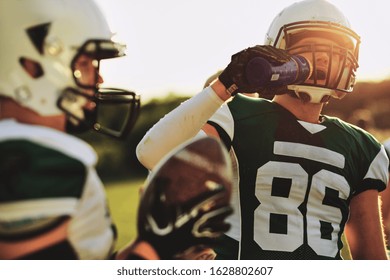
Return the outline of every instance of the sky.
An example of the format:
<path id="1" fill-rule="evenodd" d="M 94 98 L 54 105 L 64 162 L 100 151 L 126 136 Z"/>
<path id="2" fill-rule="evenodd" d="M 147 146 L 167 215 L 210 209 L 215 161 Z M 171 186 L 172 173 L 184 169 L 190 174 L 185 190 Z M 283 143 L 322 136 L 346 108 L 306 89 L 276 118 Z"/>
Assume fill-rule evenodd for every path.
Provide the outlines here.
<path id="1" fill-rule="evenodd" d="M 103 65 L 102 72 L 106 86 L 117 86 L 131 90 L 141 95 L 144 101 L 165 96 L 172 92 L 192 96 L 201 90 L 206 79 L 218 70 L 223 68 L 229 63 L 231 55 L 245 48 L 258 44 L 263 44 L 265 34 L 273 18 L 284 8 L 297 0 L 138 0 L 96 0 L 107 18 L 111 28 L 116 34 L 116 39 L 127 45 L 127 57 L 114 59 Z M 390 0 L 332 0 L 331 2 L 341 9 L 349 20 L 353 30 L 359 34 L 362 40 L 359 60 L 358 81 L 381 80 L 390 76 L 390 37 L 388 28 L 390 27 Z"/>

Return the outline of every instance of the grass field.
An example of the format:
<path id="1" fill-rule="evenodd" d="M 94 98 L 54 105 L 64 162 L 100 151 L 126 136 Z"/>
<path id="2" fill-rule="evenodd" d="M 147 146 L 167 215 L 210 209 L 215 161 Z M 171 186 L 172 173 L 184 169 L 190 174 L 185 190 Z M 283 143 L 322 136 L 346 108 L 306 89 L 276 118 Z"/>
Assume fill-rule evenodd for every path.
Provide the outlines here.
<path id="1" fill-rule="evenodd" d="M 139 179 L 140 180 L 118 182 L 112 183 L 106 183 L 106 191 L 108 199 L 108 203 L 110 208 L 112 217 L 117 227 L 118 233 L 118 240 L 116 245 L 116 249 L 121 248 L 135 238 L 136 228 L 136 217 L 138 204 L 139 194 L 139 189 L 145 180 Z"/>

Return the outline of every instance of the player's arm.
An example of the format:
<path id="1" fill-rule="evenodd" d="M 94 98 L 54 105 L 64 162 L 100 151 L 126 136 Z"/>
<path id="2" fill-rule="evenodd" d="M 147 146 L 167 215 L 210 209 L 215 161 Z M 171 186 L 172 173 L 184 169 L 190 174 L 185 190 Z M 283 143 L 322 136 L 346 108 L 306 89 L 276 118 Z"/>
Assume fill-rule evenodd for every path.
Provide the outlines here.
<path id="1" fill-rule="evenodd" d="M 374 260 L 387 259 L 381 217 L 381 212 L 379 207 L 378 190 L 367 190 L 357 195 L 351 200 L 350 207 L 350 216 L 345 228 L 345 232 L 353 259 L 361 259 Z"/>
<path id="2" fill-rule="evenodd" d="M 118 252 L 114 257 L 117 260 L 134 260 L 138 259 L 143 260 L 158 260 L 160 259 L 158 254 L 151 244 L 145 241 L 139 240 L 137 240 L 127 245 Z"/>
<path id="3" fill-rule="evenodd" d="M 251 59 L 255 57 L 266 57 L 277 62 L 284 62 L 288 60 L 289 56 L 285 50 L 277 49 L 270 46 L 256 46 L 239 52 L 232 56 L 231 62 L 211 85 L 198 94 L 186 101 L 169 113 L 152 127 L 146 134 L 137 146 L 136 153 L 139 160 L 146 168 L 151 169 L 167 154 L 179 145 L 194 137 L 200 132 L 203 127 L 205 132 L 210 135 L 217 135 L 216 131 L 208 125 L 204 126 L 209 118 L 219 109 L 224 102 L 233 96 L 239 91 L 249 93 L 258 92 L 260 89 L 249 84 L 246 78 L 246 66 Z"/>
<path id="4" fill-rule="evenodd" d="M 385 236 L 387 248 L 389 251 L 390 247 L 390 178 L 387 185 L 387 188 L 380 194 L 381 198 L 381 206 L 383 218 L 383 221 Z"/>
<path id="5" fill-rule="evenodd" d="M 70 221 L 69 217 L 63 216 L 64 217 L 50 218 L 44 218 L 36 221 L 35 224 L 36 230 L 31 232 L 27 232 L 24 234 L 13 234 L 8 238 L 5 236 L 0 239 L 0 259 L 41 259 L 77 259 L 77 256 L 67 238 L 67 232 Z M 43 224 L 40 227 L 39 224 Z"/>
<path id="6" fill-rule="evenodd" d="M 385 232 L 386 239 L 387 243 L 387 248 L 390 249 L 390 177 L 389 175 L 389 180 L 387 186 L 387 187 L 384 191 L 380 193 L 381 197 L 381 199 L 382 205 L 381 203 L 383 217 L 383 221 Z M 390 158 L 390 140 L 389 140 L 384 144 L 388 158 Z M 390 164 L 388 168 L 389 173 L 390 175 Z"/>
<path id="7" fill-rule="evenodd" d="M 145 167 L 151 170 L 165 155 L 181 144 L 197 135 L 210 117 L 217 111 L 224 102 L 224 100 L 220 98 L 218 93 L 212 88 L 208 87 L 198 94 L 186 101 L 170 112 L 155 124 L 145 135 L 137 146 L 136 153 L 139 160 Z"/>

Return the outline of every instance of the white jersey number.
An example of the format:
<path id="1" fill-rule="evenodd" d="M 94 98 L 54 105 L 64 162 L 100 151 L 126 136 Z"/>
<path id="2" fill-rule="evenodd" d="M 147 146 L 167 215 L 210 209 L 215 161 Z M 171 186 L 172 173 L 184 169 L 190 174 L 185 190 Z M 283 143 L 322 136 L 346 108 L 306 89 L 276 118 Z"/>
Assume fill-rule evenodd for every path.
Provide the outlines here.
<path id="1" fill-rule="evenodd" d="M 258 169 L 255 194 L 260 204 L 256 209 L 254 215 L 254 239 L 262 249 L 268 250 L 292 252 L 304 243 L 304 232 L 307 231 L 308 245 L 319 255 L 323 256 L 334 257 L 338 251 L 337 241 L 342 219 L 341 209 L 323 203 L 327 189 L 335 191 L 340 199 L 348 199 L 350 192 L 350 188 L 345 178 L 339 175 L 326 170 L 321 170 L 315 174 L 310 178 L 309 174 L 297 163 L 278 162 L 270 161 Z M 270 218 L 272 214 L 287 216 L 287 233 L 274 233 L 270 232 Z M 272 195 L 272 190 L 274 178 L 290 180 L 290 188 L 287 195 L 283 196 Z M 321 222 L 326 222 L 332 226 L 331 238 L 321 238 Z M 304 216 L 298 207 L 305 201 L 307 195 L 307 211 L 306 216 L 307 226 L 305 230 Z"/>

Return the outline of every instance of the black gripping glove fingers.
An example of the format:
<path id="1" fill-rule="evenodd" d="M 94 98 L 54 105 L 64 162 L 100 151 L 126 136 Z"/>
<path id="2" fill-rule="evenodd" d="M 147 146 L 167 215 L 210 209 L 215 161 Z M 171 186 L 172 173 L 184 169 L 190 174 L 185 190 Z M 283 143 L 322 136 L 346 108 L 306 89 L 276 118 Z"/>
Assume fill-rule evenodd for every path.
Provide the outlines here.
<path id="1" fill-rule="evenodd" d="M 272 46 L 266 45 L 256 45 L 256 46 L 248 48 L 233 55 L 229 64 L 220 75 L 219 79 L 226 88 L 229 93 L 233 96 L 238 92 L 247 93 L 251 93 L 258 92 L 264 89 L 251 86 L 246 77 L 246 66 L 250 60 L 256 57 L 260 57 L 266 59 L 270 62 L 277 64 L 282 64 L 290 60 L 291 57 L 286 50 L 278 49 Z"/>

